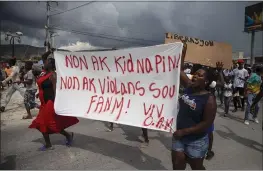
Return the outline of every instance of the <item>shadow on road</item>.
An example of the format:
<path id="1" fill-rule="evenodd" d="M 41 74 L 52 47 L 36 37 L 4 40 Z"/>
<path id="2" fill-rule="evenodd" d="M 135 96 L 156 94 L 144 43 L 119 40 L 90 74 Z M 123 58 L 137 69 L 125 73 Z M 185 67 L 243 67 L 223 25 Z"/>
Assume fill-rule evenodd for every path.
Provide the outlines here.
<path id="1" fill-rule="evenodd" d="M 244 123 L 244 119 L 243 119 L 232 114 L 228 114 L 225 118 L 224 114 L 226 113 L 222 112 L 216 112 L 220 115 L 218 116 L 225 119 L 234 120 L 243 124 Z"/>
<path id="2" fill-rule="evenodd" d="M 241 137 L 236 134 L 230 129 L 228 127 L 224 126 L 228 131 L 228 133 L 220 130 L 216 130 L 217 134 L 223 138 L 226 139 L 231 139 L 241 144 L 257 151 L 262 152 L 263 148 L 263 145 L 253 140 L 247 139 L 248 138 Z"/>
<path id="3" fill-rule="evenodd" d="M 124 131 L 125 139 L 129 141 L 140 142 L 140 143 L 144 142 L 138 137 L 142 137 L 142 132 L 141 128 L 138 128 L 130 126 L 121 125 L 120 128 Z M 158 131 L 156 131 L 157 135 L 158 136 L 149 136 L 150 143 L 152 139 L 155 139 L 159 141 L 169 150 L 171 149 L 171 137 L 167 137 L 164 135 L 165 133 Z M 148 132 L 150 131 L 154 131 L 152 130 L 148 130 Z"/>
<path id="4" fill-rule="evenodd" d="M 12 155 L 5 157 L 3 164 L 2 161 L 0 165 L 0 170 L 16 170 L 16 155 Z"/>
<path id="5" fill-rule="evenodd" d="M 120 125 L 120 128 L 123 130 L 125 137 L 126 140 L 136 142 L 143 143 L 143 141 L 138 137 L 142 136 L 142 132 L 141 128 L 133 127 L 132 126 Z M 150 140 L 150 137 L 149 138 Z"/>
<path id="6" fill-rule="evenodd" d="M 119 143 L 100 138 L 75 133 L 74 135 L 75 139 L 73 146 L 85 150 L 90 151 L 94 153 L 98 153 L 118 160 L 123 162 L 136 168 L 136 169 L 143 170 L 166 170 L 166 168 L 162 165 L 160 160 L 150 156 L 142 152 L 138 147 L 134 147 Z M 57 141 L 51 143 L 54 145 L 61 145 L 61 140 Z M 33 142 L 41 143 L 45 140 L 41 139 L 34 140 Z M 51 136 L 51 140 L 52 142 L 52 138 Z"/>
<path id="7" fill-rule="evenodd" d="M 166 148 L 167 150 L 171 150 L 172 144 L 172 138 L 170 137 L 165 136 L 164 133 L 158 132 L 158 136 L 156 137 L 155 138 L 161 142 Z"/>

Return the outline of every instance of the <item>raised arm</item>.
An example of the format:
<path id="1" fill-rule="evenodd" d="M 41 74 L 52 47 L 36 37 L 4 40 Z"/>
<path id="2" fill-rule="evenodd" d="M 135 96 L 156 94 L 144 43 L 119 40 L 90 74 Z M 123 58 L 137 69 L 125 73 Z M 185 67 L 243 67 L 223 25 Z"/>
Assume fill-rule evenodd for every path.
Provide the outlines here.
<path id="1" fill-rule="evenodd" d="M 48 57 L 52 52 L 53 51 L 49 50 L 48 51 L 44 53 L 41 57 L 43 62 L 45 63 L 45 61 L 46 61 Z"/>
<path id="2" fill-rule="evenodd" d="M 49 46 L 49 50 L 42 55 L 42 57 L 41 57 L 43 62 L 45 62 L 50 54 L 54 52 L 56 50 L 54 48 L 50 48 Z"/>
<path id="3" fill-rule="evenodd" d="M 186 88 L 191 86 L 192 82 L 191 81 L 188 77 L 184 72 L 183 70 L 184 66 L 185 57 L 187 49 L 187 45 L 185 42 L 184 44 L 181 58 L 181 65 L 180 80 L 181 84 Z"/>

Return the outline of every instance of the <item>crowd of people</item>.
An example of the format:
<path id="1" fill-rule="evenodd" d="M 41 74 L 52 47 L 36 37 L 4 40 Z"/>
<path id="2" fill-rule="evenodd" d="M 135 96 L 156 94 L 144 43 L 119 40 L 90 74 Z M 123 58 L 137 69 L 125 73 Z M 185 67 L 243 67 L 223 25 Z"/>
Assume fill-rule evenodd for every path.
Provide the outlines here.
<path id="1" fill-rule="evenodd" d="M 229 114 L 230 103 L 233 102 L 234 108 L 232 112 L 236 112 L 240 107 L 244 114 L 244 123 L 249 125 L 249 114 L 253 114 L 253 121 L 258 122 L 257 115 L 259 108 L 258 104 L 263 95 L 262 78 L 262 67 L 257 67 L 250 70 L 244 68 L 244 61 L 240 60 L 234 65 L 232 69 L 224 69 L 223 62 L 218 62 L 215 68 L 199 65 L 201 64 L 185 64 L 184 59 L 187 49 L 187 44 L 184 44 L 182 55 L 181 69 L 180 76 L 181 85 L 179 103 L 179 111 L 177 117 L 177 130 L 173 133 L 171 155 L 174 170 L 185 170 L 187 162 L 194 169 L 201 170 L 205 169 L 203 162 L 205 158 L 210 159 L 214 156 L 214 152 L 212 151 L 213 141 L 214 122 L 217 110 L 217 102 L 216 91 L 219 98 L 220 106 L 224 105 L 226 118 Z M 43 136 L 45 143 L 39 150 L 44 151 L 53 149 L 49 135 L 56 133 L 62 134 L 66 138 L 65 145 L 70 146 L 72 145 L 74 134 L 65 131 L 65 129 L 79 122 L 78 118 L 65 116 L 56 115 L 54 108 L 54 102 L 56 94 L 56 76 L 55 59 L 48 56 L 55 50 L 51 49 L 41 56 L 44 63 L 44 68 L 40 69 L 34 66 L 32 62 L 27 61 L 22 72 L 16 65 L 16 59 L 11 59 L 9 63 L 11 71 L 7 77 L 1 81 L 1 86 L 5 86 L 11 81 L 13 82 L 9 87 L 6 97 L 1 97 L 4 99 L 0 109 L 3 113 L 7 105 L 15 91 L 19 91 L 24 98 L 25 108 L 28 114 L 22 119 L 33 119 L 30 110 L 37 107 L 39 110 L 37 117 L 33 120 L 29 128 L 34 128 L 39 130 Z M 144 128 L 142 129 L 145 145 L 149 145 L 148 131 Z M 40 107 L 35 101 L 36 97 L 40 99 Z M 113 131 L 114 124 L 110 123 L 110 131 Z M 245 100 L 246 99 L 247 106 L 245 109 Z M 24 86 L 26 91 L 21 90 Z"/>
<path id="2" fill-rule="evenodd" d="M 249 114 L 253 114 L 252 116 L 252 120 L 257 123 L 259 122 L 257 118 L 258 110 L 258 103 L 251 108 L 252 103 L 254 98 L 259 94 L 262 89 L 263 71 L 263 66 L 261 65 L 255 66 L 252 68 L 248 66 L 250 65 L 244 64 L 244 60 L 240 59 L 235 63 L 231 69 L 221 69 L 223 68 L 218 66 L 211 71 L 214 72 L 216 76 L 216 86 L 212 91 L 215 96 L 216 91 L 220 102 L 219 106 L 224 108 L 224 115 L 226 118 L 229 114 L 229 108 L 232 101 L 234 108 L 232 111 L 234 113 L 238 111 L 239 109 L 244 112 L 244 123 L 249 126 Z M 188 64 L 184 66 L 184 71 L 191 79 L 191 69 L 193 72 L 193 65 Z M 244 106 L 246 102 L 246 107 Z"/>

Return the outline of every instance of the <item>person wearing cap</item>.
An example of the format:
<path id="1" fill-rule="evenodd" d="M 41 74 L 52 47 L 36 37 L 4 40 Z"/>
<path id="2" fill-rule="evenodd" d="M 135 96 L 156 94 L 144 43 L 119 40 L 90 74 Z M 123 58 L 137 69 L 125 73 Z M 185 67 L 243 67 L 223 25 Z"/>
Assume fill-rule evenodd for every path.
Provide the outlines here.
<path id="1" fill-rule="evenodd" d="M 1 82 L 2 85 L 6 85 L 11 79 L 13 83 L 9 88 L 7 93 L 5 99 L 2 100 L 0 110 L 2 112 L 4 112 L 6 107 L 10 100 L 13 94 L 17 91 L 19 92 L 22 97 L 24 97 L 24 92 L 22 88 L 18 83 L 15 83 L 13 82 L 20 81 L 19 74 L 20 69 L 19 68 L 16 64 L 16 60 L 17 59 L 13 58 L 9 60 L 9 64 L 11 67 L 12 71 L 10 75 L 6 79 Z"/>
<path id="2" fill-rule="evenodd" d="M 233 112 L 236 112 L 238 108 L 238 104 L 240 107 L 240 102 L 241 100 L 241 105 L 242 111 L 244 111 L 245 99 L 244 97 L 245 93 L 245 83 L 247 79 L 249 76 L 248 72 L 244 67 L 244 61 L 241 59 L 237 60 L 238 66 L 239 67 L 233 70 L 234 80 L 233 86 L 234 88 L 234 93 L 233 91 L 234 96 L 233 100 L 235 109 L 234 108 Z"/>

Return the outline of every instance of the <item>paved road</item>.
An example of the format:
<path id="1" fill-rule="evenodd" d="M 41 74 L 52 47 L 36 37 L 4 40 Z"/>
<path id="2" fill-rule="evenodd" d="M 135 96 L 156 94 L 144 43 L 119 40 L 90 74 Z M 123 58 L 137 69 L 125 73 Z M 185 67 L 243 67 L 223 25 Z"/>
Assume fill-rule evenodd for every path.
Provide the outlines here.
<path id="1" fill-rule="evenodd" d="M 171 135 L 166 133 L 151 131 L 149 132 L 150 144 L 148 148 L 140 148 L 140 138 L 141 132 L 139 128 L 117 125 L 113 132 L 105 132 L 106 128 L 103 122 L 81 119 L 80 123 L 67 130 L 75 132 L 75 139 L 74 146 L 70 148 L 63 146 L 64 137 L 57 135 L 52 135 L 51 140 L 55 148 L 54 150 L 46 152 L 37 151 L 44 141 L 37 130 L 28 129 L 29 121 L 20 120 L 24 111 L 22 104 L 21 106 L 22 99 L 16 100 L 21 97 L 16 93 L 14 103 L 8 107 L 7 112 L 1 113 L 1 169 L 92 169 L 97 169 L 101 170 L 112 169 L 140 169 L 145 170 L 149 169 L 158 170 L 172 169 L 170 155 Z M 262 170 L 262 133 L 261 124 L 252 123 L 248 126 L 244 125 L 242 121 L 244 114 L 239 112 L 229 118 L 222 117 L 223 110 L 219 108 L 215 123 L 215 131 L 214 135 L 215 139 L 214 145 L 215 157 L 210 161 L 205 161 L 205 165 L 207 169 L 245 169 L 250 170 L 255 169 Z M 261 109 L 259 118 L 261 122 L 262 111 Z"/>

